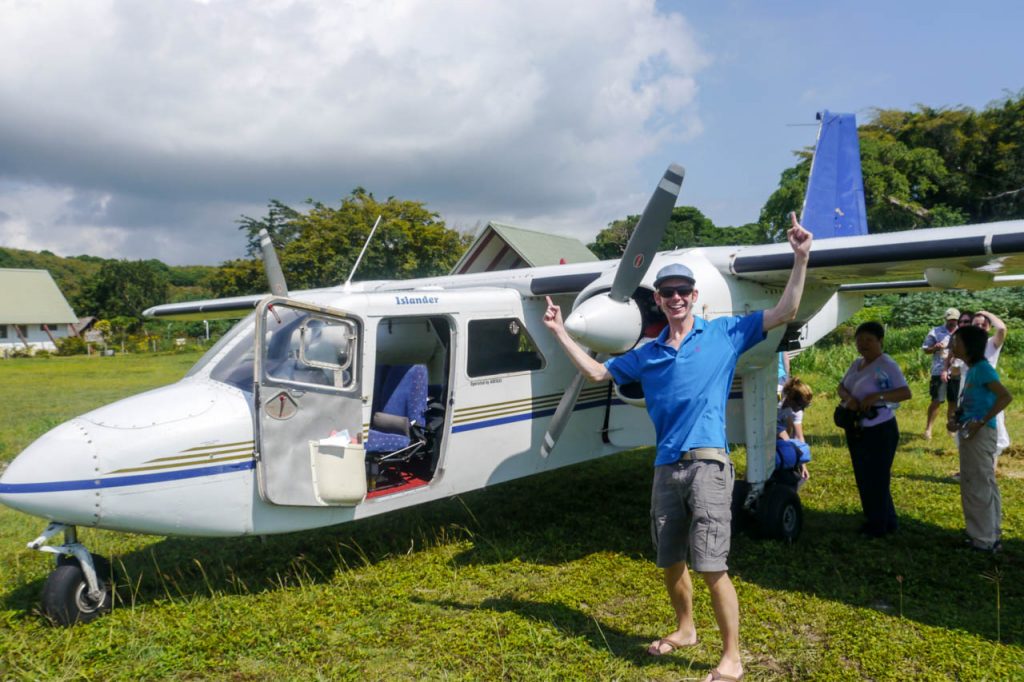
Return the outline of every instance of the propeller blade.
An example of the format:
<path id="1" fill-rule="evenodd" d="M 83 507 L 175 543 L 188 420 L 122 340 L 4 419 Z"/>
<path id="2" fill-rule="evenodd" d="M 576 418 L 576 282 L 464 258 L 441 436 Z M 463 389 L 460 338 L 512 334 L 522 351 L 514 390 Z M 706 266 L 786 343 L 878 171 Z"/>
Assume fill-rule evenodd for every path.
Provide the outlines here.
<path id="1" fill-rule="evenodd" d="M 683 168 L 676 164 L 671 164 L 665 172 L 649 201 L 628 243 L 618 266 L 609 295 L 615 301 L 624 302 L 631 297 L 646 273 L 664 235 L 672 212 L 680 191 L 685 172 Z"/>
<path id="2" fill-rule="evenodd" d="M 577 373 L 560 400 L 549 424 L 542 443 L 540 452 L 542 457 L 546 458 L 555 446 L 570 417 L 586 378 L 582 373 Z"/>
<path id="3" fill-rule="evenodd" d="M 286 282 L 270 236 L 266 229 L 262 228 L 259 233 L 263 264 L 270 288 L 271 293 L 277 296 L 288 297 L 288 292 Z"/>

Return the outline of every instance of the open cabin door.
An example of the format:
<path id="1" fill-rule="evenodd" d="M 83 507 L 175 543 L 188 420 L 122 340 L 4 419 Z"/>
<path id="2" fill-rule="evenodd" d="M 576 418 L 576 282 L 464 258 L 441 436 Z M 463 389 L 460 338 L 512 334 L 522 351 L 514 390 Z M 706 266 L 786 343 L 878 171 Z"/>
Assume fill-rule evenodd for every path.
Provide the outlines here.
<path id="1" fill-rule="evenodd" d="M 260 494 L 266 501 L 281 505 L 312 506 L 355 505 L 366 493 L 366 476 L 362 445 L 339 446 L 331 434 L 347 434 L 354 440 L 362 431 L 361 362 L 362 348 L 362 322 L 344 312 L 278 297 L 267 297 L 256 308 L 255 419 L 257 470 Z"/>

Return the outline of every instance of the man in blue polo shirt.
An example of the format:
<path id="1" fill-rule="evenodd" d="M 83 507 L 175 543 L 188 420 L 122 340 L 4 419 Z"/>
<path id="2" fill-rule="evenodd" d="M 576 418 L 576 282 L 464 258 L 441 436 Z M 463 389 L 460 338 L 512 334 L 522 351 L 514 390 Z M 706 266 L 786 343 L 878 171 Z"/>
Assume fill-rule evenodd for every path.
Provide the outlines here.
<path id="1" fill-rule="evenodd" d="M 726 448 L 725 409 L 738 356 L 764 339 L 766 332 L 795 318 L 801 299 L 813 235 L 798 224 L 794 213 L 787 237 L 794 254 L 794 266 L 779 302 L 773 308 L 743 316 L 722 317 L 707 321 L 693 314 L 698 296 L 693 272 L 683 264 L 671 264 L 660 269 L 655 280 L 655 302 L 667 317 L 668 326 L 657 339 L 601 364 L 573 341 L 564 328 L 560 309 L 549 300 L 544 321 L 578 369 L 591 381 L 642 382 L 647 408 L 656 430 L 657 448 L 651 507 L 652 536 L 676 618 L 676 630 L 650 644 L 648 653 L 656 657 L 698 643 L 692 615 L 692 585 L 688 568 L 688 557 L 708 585 L 724 648 L 719 663 L 706 679 L 737 680 L 744 674 L 739 649 L 739 613 L 737 596 L 727 572 L 734 473 Z"/>

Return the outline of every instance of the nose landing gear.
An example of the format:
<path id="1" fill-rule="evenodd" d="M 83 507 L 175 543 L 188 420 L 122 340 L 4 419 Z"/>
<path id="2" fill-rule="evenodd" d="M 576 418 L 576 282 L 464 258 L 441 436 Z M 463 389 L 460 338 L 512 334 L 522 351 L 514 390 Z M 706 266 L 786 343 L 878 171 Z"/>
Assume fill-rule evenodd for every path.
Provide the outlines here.
<path id="1" fill-rule="evenodd" d="M 40 536 L 28 544 L 29 548 L 56 554 L 56 568 L 48 577 L 43 589 L 42 604 L 43 613 L 55 623 L 63 626 L 89 622 L 110 610 L 112 605 L 112 584 L 110 562 L 102 556 L 92 555 L 77 539 L 76 527 L 52 522 Z M 60 532 L 64 533 L 65 544 L 54 546 L 45 544 L 50 538 Z"/>

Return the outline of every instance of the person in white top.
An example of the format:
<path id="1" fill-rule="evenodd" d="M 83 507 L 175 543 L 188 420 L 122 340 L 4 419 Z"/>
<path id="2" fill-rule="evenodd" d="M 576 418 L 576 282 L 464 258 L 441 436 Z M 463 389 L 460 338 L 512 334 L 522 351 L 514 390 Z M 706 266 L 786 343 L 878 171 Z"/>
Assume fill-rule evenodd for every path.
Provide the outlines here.
<path id="1" fill-rule="evenodd" d="M 857 425 L 844 429 L 856 483 L 866 521 L 861 527 L 861 532 L 873 537 L 882 537 L 897 530 L 898 522 L 891 492 L 891 470 L 899 439 L 899 430 L 894 410 L 895 404 L 912 398 L 912 393 L 900 368 L 892 358 L 883 352 L 884 328 L 879 322 L 869 321 L 857 327 L 854 338 L 857 350 L 861 357 L 853 361 L 837 388 L 837 394 L 845 407 L 858 413 Z"/>
<path id="2" fill-rule="evenodd" d="M 957 308 L 948 308 L 944 314 L 944 324 L 936 327 L 929 332 L 922 345 L 922 350 L 932 356 L 929 392 L 931 399 L 927 412 L 927 419 L 923 437 L 928 441 L 932 436 L 932 426 L 935 421 L 942 403 L 947 402 L 947 359 L 949 355 L 948 347 L 950 335 L 957 329 L 960 312 Z"/>
<path id="3" fill-rule="evenodd" d="M 959 401 L 961 389 L 961 375 L 966 373 L 967 369 L 966 365 L 951 352 L 947 355 L 944 373 L 945 379 L 947 383 L 947 404 L 951 405 L 955 408 Z M 957 324 L 957 329 L 967 326 L 971 326 L 974 315 L 968 311 L 962 311 Z M 956 434 L 955 431 L 951 433 L 955 440 Z"/>

